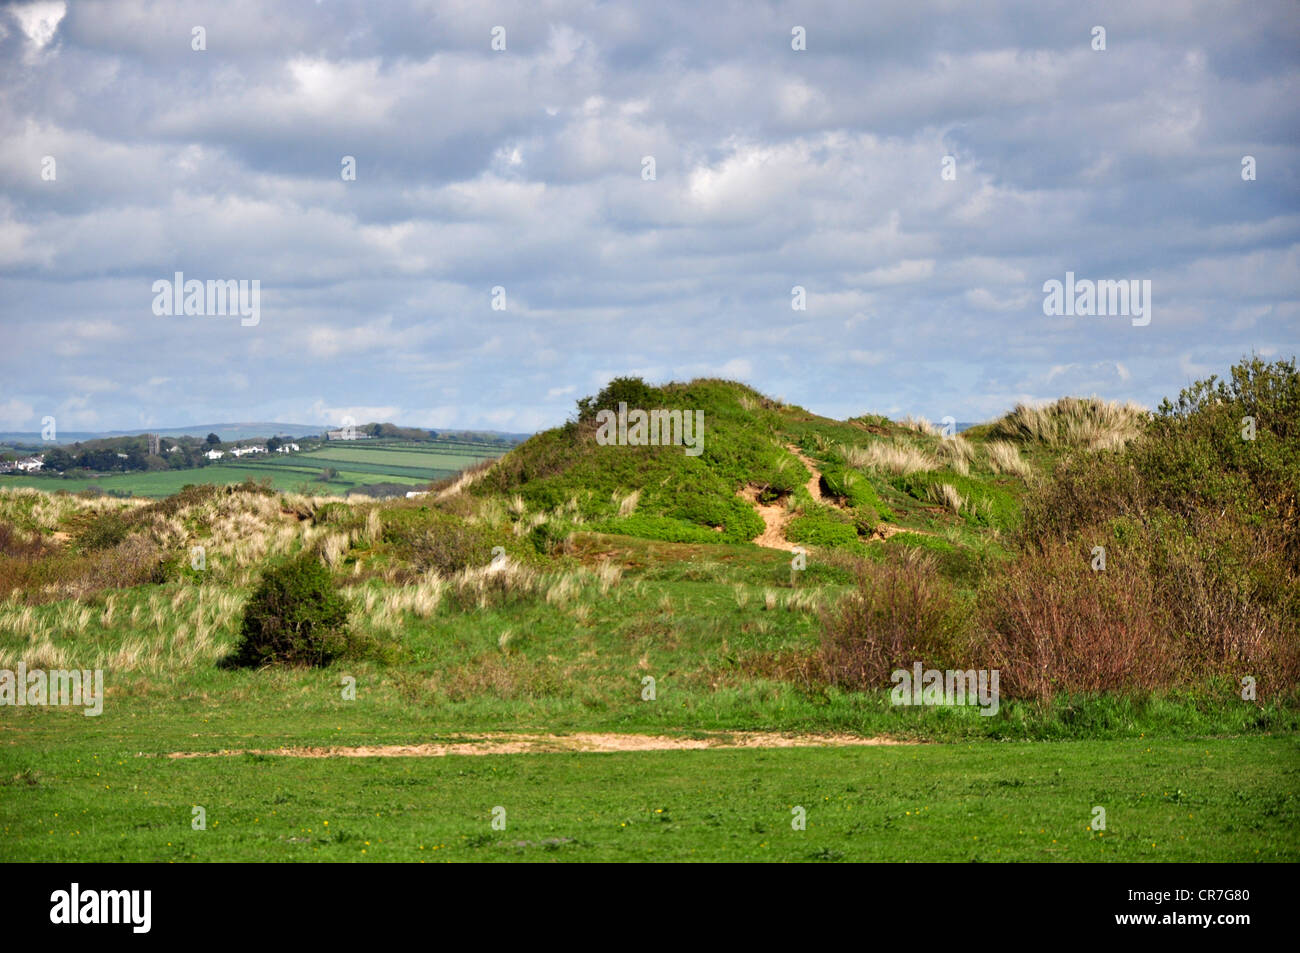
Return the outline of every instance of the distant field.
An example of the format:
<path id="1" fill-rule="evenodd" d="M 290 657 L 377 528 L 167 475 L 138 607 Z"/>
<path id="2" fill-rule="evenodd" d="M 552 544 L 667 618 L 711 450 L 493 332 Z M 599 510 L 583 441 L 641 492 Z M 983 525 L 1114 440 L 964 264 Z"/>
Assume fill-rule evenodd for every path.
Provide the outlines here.
<path id="1" fill-rule="evenodd" d="M 493 445 L 460 442 L 436 445 L 367 443 L 345 446 L 329 445 L 310 452 L 245 459 L 235 463 L 220 463 L 194 470 L 139 472 L 76 479 L 39 475 L 0 475 L 0 486 L 28 486 L 50 491 L 78 492 L 91 488 L 148 497 L 164 497 L 175 493 L 188 484 L 232 484 L 269 479 L 272 487 L 279 491 L 295 491 L 307 485 L 312 492 L 341 495 L 359 486 L 377 483 L 397 483 L 418 487 L 446 477 L 486 459 L 498 457 L 504 449 Z M 317 480 L 322 470 L 328 467 L 339 471 L 336 477 L 325 483 Z"/>

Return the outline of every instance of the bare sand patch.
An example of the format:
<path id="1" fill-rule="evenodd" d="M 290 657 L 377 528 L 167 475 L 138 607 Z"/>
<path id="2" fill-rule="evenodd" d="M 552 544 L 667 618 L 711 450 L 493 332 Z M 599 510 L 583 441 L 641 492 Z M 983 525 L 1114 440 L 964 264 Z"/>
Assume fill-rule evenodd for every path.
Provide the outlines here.
<path id="1" fill-rule="evenodd" d="M 225 750 L 214 752 L 170 752 L 165 755 L 171 759 L 232 756 L 250 754 L 313 758 L 340 757 L 439 757 L 451 755 L 492 755 L 542 753 L 594 753 L 755 748 L 825 747 L 848 747 L 915 744 L 882 737 L 866 737 L 840 733 L 794 734 L 775 732 L 742 731 L 719 733 L 700 738 L 614 733 L 577 733 L 569 735 L 492 733 L 476 736 L 455 736 L 453 740 L 429 744 L 301 747 Z"/>
<path id="2" fill-rule="evenodd" d="M 787 445 L 787 449 L 810 471 L 811 477 L 805 487 L 814 500 L 821 502 L 825 499 L 821 490 L 821 481 L 822 475 L 816 464 L 799 449 L 793 445 Z"/>
<path id="3" fill-rule="evenodd" d="M 785 538 L 784 527 L 790 516 L 782 502 L 762 503 L 758 501 L 758 489 L 748 485 L 740 491 L 741 497 L 754 506 L 764 524 L 764 530 L 760 535 L 752 540 L 754 544 L 768 548 L 792 551 L 797 547 Z"/>

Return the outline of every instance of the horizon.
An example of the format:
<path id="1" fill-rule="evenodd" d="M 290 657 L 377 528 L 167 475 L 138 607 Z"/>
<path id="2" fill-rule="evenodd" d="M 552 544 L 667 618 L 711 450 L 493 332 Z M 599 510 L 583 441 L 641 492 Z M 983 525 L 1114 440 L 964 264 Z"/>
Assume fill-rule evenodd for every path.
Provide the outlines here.
<path id="1" fill-rule="evenodd" d="M 196 429 L 270 426 L 303 430 L 319 427 L 320 434 L 339 425 L 333 423 L 318 424 L 281 420 L 228 420 L 230 421 L 158 424 L 153 428 L 108 427 L 98 430 L 70 430 L 70 434 L 101 436 L 137 436 L 155 432 L 163 434 Z M 510 436 L 532 436 L 561 426 L 575 415 L 571 413 L 564 418 L 530 431 L 509 431 L 489 428 L 424 425 L 413 424 L 397 419 L 357 420 L 357 427 L 373 423 L 388 424 L 402 428 L 457 432 L 474 432 Z M 878 413 L 869 408 L 841 417 L 834 417 L 793 401 L 787 401 L 745 381 L 730 379 L 726 382 L 746 386 L 769 398 L 800 407 L 820 417 L 836 420 L 844 420 Z M 1098 394 L 1064 394 L 1020 403 L 1035 407 L 1050 404 L 1065 398 L 1113 400 Z M 988 417 L 955 421 L 959 429 L 991 422 L 1014 410 L 1014 404 Z M 41 431 L 0 430 L 0 440 L 14 436 L 40 436 Z M 884 415 L 896 421 L 906 416 L 934 421 L 942 417 L 912 412 L 894 416 Z M 648 381 L 653 387 L 672 383 L 690 383 L 682 381 Z M 1143 410 L 1152 411 L 1155 407 L 1139 405 Z M 1164 396 L 1174 398 L 1175 392 Z"/>

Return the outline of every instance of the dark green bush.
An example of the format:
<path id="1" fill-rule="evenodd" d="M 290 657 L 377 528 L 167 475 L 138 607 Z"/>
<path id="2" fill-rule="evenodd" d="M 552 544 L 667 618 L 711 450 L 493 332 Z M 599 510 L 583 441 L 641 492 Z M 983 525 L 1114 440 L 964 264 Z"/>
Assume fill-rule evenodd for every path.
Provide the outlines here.
<path id="1" fill-rule="evenodd" d="M 827 547 L 851 547 L 855 544 L 859 545 L 857 528 L 849 516 L 832 507 L 814 505 L 806 508 L 804 512 L 790 521 L 785 530 L 787 539 L 791 542 Z"/>
<path id="2" fill-rule="evenodd" d="M 323 666 L 349 652 L 348 606 L 335 588 L 330 572 L 314 554 L 305 553 L 267 571 L 245 607 L 240 641 L 230 662 L 234 665 L 255 667 L 274 663 Z"/>
<path id="3" fill-rule="evenodd" d="M 617 412 L 619 403 L 626 403 L 628 409 L 640 409 L 647 410 L 663 406 L 663 393 L 658 389 L 646 384 L 641 377 L 622 377 L 614 379 L 594 397 L 581 398 L 578 402 L 578 417 L 580 421 L 594 420 L 599 410 L 611 410 Z"/>

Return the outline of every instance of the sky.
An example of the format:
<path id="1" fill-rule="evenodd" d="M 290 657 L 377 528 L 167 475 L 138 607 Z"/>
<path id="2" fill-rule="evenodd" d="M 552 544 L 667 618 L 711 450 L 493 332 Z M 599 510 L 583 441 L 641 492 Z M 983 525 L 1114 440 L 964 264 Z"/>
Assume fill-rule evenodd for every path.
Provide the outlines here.
<path id="1" fill-rule="evenodd" d="M 830 417 L 875 413 L 983 421 L 1019 403 L 1090 394 L 1149 405 L 1253 352 L 1274 361 L 1300 352 L 1300 15 L 1294 2 L 953 3 L 505 2 L 104 2 L 6 4 L 0 17 L 0 431 L 37 431 L 48 414 L 61 430 L 123 430 L 245 420 L 338 424 L 347 416 L 416 426 L 529 432 L 564 422 L 578 398 L 625 374 L 657 382 L 723 376 Z M 1149 324 L 1116 314 L 1045 315 L 1045 282 L 1077 279 L 1151 282 Z M 257 316 L 157 313 L 155 284 L 184 279 L 258 282 Z"/>

